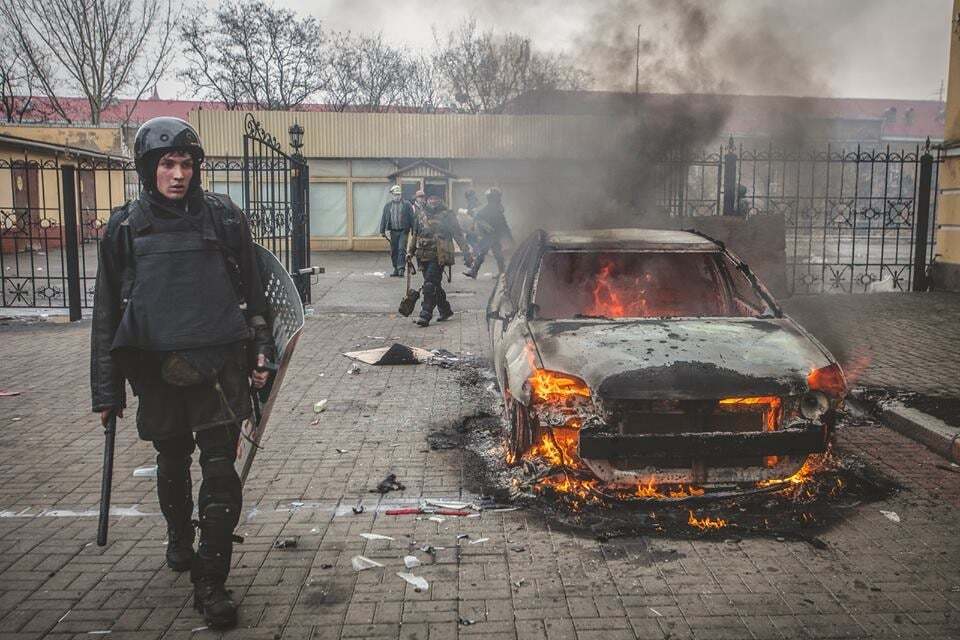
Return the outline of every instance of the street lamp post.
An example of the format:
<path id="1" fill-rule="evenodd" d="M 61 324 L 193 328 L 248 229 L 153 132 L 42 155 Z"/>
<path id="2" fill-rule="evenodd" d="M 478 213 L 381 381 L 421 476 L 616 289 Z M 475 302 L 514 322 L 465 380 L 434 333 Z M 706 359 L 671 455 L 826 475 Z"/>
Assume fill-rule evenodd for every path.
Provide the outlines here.
<path id="1" fill-rule="evenodd" d="M 309 221 L 307 202 L 308 186 L 308 167 L 301 152 L 304 130 L 302 126 L 295 122 L 288 130 L 290 146 L 293 150 L 292 157 L 291 211 L 292 271 L 302 299 L 305 303 L 310 301 L 309 275 L 303 273 L 308 266 L 309 251 L 308 247 L 309 237 L 308 231 Z"/>

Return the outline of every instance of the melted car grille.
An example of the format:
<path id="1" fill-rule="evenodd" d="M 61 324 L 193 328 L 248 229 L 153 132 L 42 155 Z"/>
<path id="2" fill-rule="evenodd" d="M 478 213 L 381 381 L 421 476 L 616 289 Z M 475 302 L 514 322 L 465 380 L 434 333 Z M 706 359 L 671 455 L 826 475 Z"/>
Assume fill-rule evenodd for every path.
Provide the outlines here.
<path id="1" fill-rule="evenodd" d="M 741 432 L 762 431 L 770 419 L 767 415 L 771 405 L 762 403 L 740 404 L 721 404 L 720 400 L 677 401 L 671 400 L 633 400 L 604 403 L 610 417 L 609 421 L 622 435 L 725 432 Z"/>

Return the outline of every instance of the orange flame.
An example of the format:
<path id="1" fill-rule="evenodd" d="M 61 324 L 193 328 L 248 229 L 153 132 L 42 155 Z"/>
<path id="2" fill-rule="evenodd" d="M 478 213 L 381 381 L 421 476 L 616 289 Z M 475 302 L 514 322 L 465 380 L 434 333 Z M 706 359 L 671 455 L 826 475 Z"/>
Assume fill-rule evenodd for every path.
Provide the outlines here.
<path id="1" fill-rule="evenodd" d="M 561 403 L 572 397 L 580 397 L 589 398 L 591 394 L 589 387 L 577 377 L 562 373 L 543 369 L 536 369 L 529 379 L 534 401 Z"/>
<path id="2" fill-rule="evenodd" d="M 702 519 L 695 517 L 693 510 L 689 510 L 688 525 L 699 529 L 703 531 L 710 530 L 718 530 L 727 526 L 728 522 L 721 518 L 715 518 L 707 517 Z"/>
<path id="3" fill-rule="evenodd" d="M 835 363 L 819 369 L 812 370 L 808 375 L 807 380 L 809 389 L 822 391 L 829 396 L 837 398 L 843 397 L 846 393 L 847 389 L 847 383 L 843 372 L 839 365 Z"/>
<path id="4" fill-rule="evenodd" d="M 611 318 L 634 317 L 644 317 L 648 316 L 646 299 L 644 298 L 645 290 L 642 286 L 643 277 L 630 277 L 631 282 L 619 282 L 614 279 L 624 279 L 623 275 L 613 273 L 614 266 L 612 261 L 605 261 L 597 274 L 592 293 L 592 303 L 586 310 L 588 315 L 606 316 Z"/>

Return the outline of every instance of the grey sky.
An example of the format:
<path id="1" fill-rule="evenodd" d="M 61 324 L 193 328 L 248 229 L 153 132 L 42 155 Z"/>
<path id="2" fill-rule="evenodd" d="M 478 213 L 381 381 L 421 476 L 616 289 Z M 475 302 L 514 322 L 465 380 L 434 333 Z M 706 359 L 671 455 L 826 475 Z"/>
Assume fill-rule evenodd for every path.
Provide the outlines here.
<path id="1" fill-rule="evenodd" d="M 709 67 L 707 74 L 723 75 L 723 91 L 755 93 L 823 94 L 846 97 L 935 99 L 946 73 L 952 0 L 730 0 L 702 3 L 712 13 L 709 28 L 710 47 L 705 45 L 695 65 Z M 573 53 L 601 79 L 596 89 L 633 87 L 633 67 L 611 66 L 609 55 L 586 55 L 618 34 L 622 40 L 642 22 L 643 37 L 659 44 L 659 52 L 671 60 L 688 56 L 688 52 L 669 49 L 680 46 L 671 34 L 671 16 L 678 6 L 696 6 L 698 0 L 579 0 L 562 2 L 554 0 L 466 0 L 442 2 L 423 0 L 275 0 L 276 4 L 319 17 L 327 30 L 380 31 L 392 42 L 426 50 L 433 48 L 432 25 L 442 30 L 473 14 L 482 26 L 528 36 L 536 48 Z M 162 97 L 186 97 L 182 83 L 172 77 L 159 85 Z M 722 63 L 715 62 L 716 56 L 746 39 L 751 39 L 738 54 Z M 773 45 L 778 50 L 752 52 L 753 39 Z M 794 58 L 777 66 L 777 73 L 767 71 L 770 58 Z M 651 79 L 650 88 L 677 88 Z M 807 77 L 792 81 L 798 61 L 804 68 L 797 73 Z M 213 7 L 217 0 L 204 0 Z"/>

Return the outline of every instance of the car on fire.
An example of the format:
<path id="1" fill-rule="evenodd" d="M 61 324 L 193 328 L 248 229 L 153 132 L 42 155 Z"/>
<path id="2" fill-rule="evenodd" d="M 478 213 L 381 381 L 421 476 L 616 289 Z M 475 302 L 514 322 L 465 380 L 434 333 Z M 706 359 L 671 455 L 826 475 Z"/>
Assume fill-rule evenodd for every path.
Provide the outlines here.
<path id="1" fill-rule="evenodd" d="M 491 352 L 508 422 L 508 459 L 516 462 L 532 454 L 583 472 L 611 485 L 672 484 L 724 487 L 785 480 L 797 472 L 810 454 L 826 451 L 847 386 L 841 367 L 824 346 L 786 315 L 748 267 L 719 242 L 696 232 L 643 229 L 607 229 L 571 232 L 536 232 L 520 245 L 493 291 L 486 310 Z"/>

